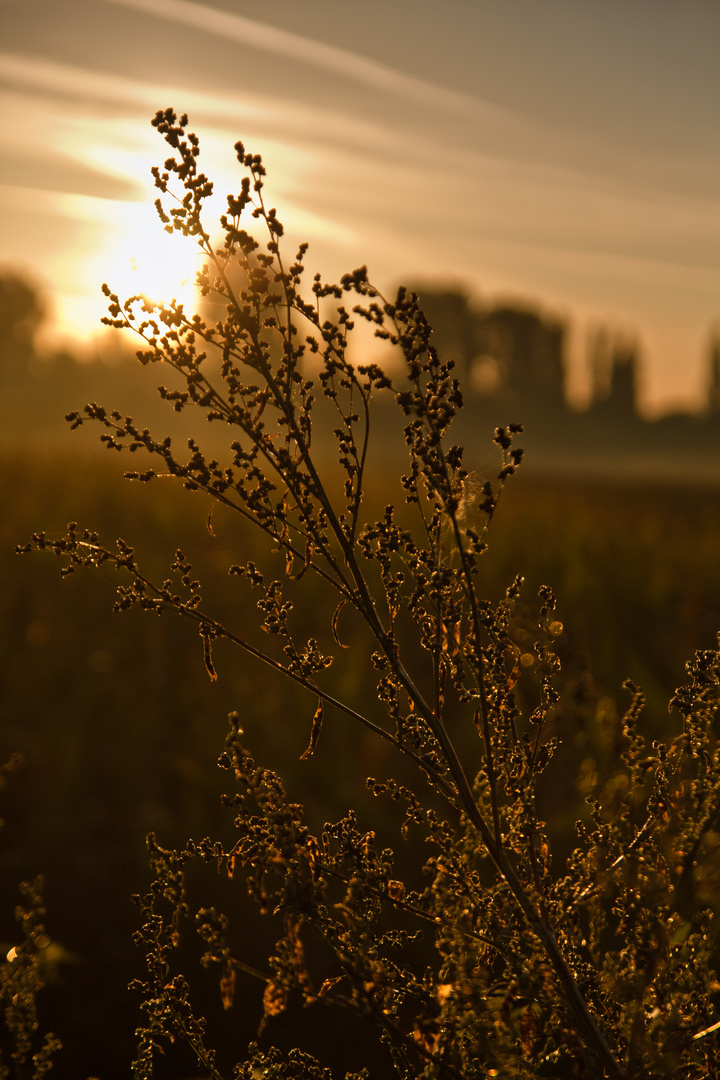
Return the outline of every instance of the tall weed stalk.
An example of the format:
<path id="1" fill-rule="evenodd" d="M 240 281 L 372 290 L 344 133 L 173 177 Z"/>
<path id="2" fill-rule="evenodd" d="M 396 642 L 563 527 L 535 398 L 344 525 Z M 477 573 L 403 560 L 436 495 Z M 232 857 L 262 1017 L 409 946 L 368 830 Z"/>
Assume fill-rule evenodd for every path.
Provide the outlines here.
<path id="1" fill-rule="evenodd" d="M 239 558 L 227 568 L 240 605 L 252 597 L 264 638 L 213 615 L 187 556 L 179 549 L 165 581 L 150 580 L 123 539 L 107 545 L 94 531 L 71 524 L 62 539 L 37 533 L 22 550 L 50 549 L 64 560 L 63 572 L 112 566 L 122 574 L 114 610 L 175 611 L 195 625 L 209 679 L 218 678 L 213 647 L 222 640 L 307 690 L 308 756 L 323 753 L 322 727 L 344 714 L 412 763 L 417 782 L 368 778 L 368 789 L 386 803 L 422 872 L 403 881 L 394 856 L 352 812 L 314 833 L 277 774 L 253 761 L 235 713 L 219 763 L 228 776 L 227 810 L 234 823 L 234 840 L 191 840 L 179 851 L 147 838 L 154 880 L 138 903 L 143 922 L 135 937 L 146 958 L 134 1077 L 153 1077 L 158 1056 L 183 1043 L 207 1077 L 324 1077 L 330 1073 L 301 1050 L 238 1048 L 235 1062 L 221 1062 L 192 996 L 193 974 L 181 961 L 185 938 L 199 935 L 202 966 L 216 973 L 219 1010 L 239 1009 L 241 979 L 256 978 L 264 1009 L 263 1032 L 294 1003 L 369 1017 L 395 1075 L 405 1078 L 518 1077 L 715 1078 L 718 1074 L 717 887 L 720 882 L 720 759 L 716 741 L 720 656 L 700 651 L 688 665 L 688 681 L 669 703 L 681 722 L 673 742 L 645 744 L 642 692 L 628 683 L 629 704 L 603 776 L 586 785 L 588 810 L 569 859 L 554 861 L 538 805 L 538 783 L 547 769 L 557 785 L 577 781 L 552 774 L 560 624 L 551 588 L 541 589 L 533 624 L 520 614 L 521 577 L 510 583 L 500 604 L 482 599 L 487 530 L 506 482 L 520 466 L 519 423 L 495 429 L 496 473 L 478 481 L 452 437 L 452 422 L 464 402 L 451 362 L 439 358 L 417 297 L 402 289 L 390 300 L 371 284 L 365 266 L 328 285 L 318 276 L 305 288 L 305 244 L 289 262 L 282 250 L 283 225 L 266 202 L 262 158 L 234 146 L 244 174 L 238 195 L 229 197 L 216 242 L 201 215 L 213 185 L 198 168 L 199 141 L 170 108 L 152 121 L 172 154 L 154 174 L 161 222 L 198 244 L 206 260 L 197 284 L 223 313 L 217 321 L 139 296 L 123 301 L 106 285 L 111 325 L 142 337 L 139 361 L 169 373 L 159 392 L 175 411 L 206 418 L 225 437 L 225 457 L 203 452 L 199 433 L 183 450 L 96 403 L 68 416 L 73 427 L 94 420 L 108 449 L 148 455 L 148 466 L 125 474 L 145 484 L 166 476 L 243 518 L 265 535 L 275 570 Z M 205 862 L 281 921 L 280 938 L 262 971 L 248 964 L 233 945 L 233 903 L 224 911 L 192 901 L 187 882 L 191 865 Z M 404 455 L 396 499 L 366 522 L 366 486 L 373 440 L 397 433 Z M 332 598 L 324 638 L 299 636 L 297 617 L 310 577 Z M 378 693 L 371 709 L 335 691 L 328 669 L 335 663 L 372 673 Z M 397 358 L 392 369 L 350 359 L 352 331 L 361 320 Z M 364 626 L 368 649 L 345 649 L 347 627 Z"/>

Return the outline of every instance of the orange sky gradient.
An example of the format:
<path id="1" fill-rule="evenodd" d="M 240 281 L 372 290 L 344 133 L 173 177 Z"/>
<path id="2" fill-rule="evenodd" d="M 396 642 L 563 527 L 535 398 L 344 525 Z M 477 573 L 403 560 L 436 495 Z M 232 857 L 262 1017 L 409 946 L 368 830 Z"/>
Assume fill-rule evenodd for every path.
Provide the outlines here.
<path id="1" fill-rule="evenodd" d="M 703 404 L 709 332 L 720 325 L 720 6 L 712 2 L 577 5 L 573 0 L 515 0 L 336 4 L 320 0 L 299 5 L 280 0 L 267 9 L 230 0 L 0 0 L 1 267 L 22 269 L 50 294 L 49 337 L 89 341 L 96 335 L 105 304 L 99 288 L 105 279 L 117 292 L 177 290 L 194 259 L 166 236 L 154 216 L 150 166 L 164 160 L 164 145 L 148 121 L 159 107 L 186 111 L 201 140 L 203 169 L 216 184 L 218 214 L 241 183 L 232 144 L 239 138 L 268 165 L 267 195 L 287 228 L 289 245 L 310 240 L 309 266 L 330 280 L 364 262 L 381 288 L 390 289 L 402 281 L 458 284 L 481 300 L 524 299 L 571 321 L 570 393 L 581 402 L 587 386 L 585 340 L 599 322 L 636 336 L 641 345 L 643 406 L 648 413 Z"/>

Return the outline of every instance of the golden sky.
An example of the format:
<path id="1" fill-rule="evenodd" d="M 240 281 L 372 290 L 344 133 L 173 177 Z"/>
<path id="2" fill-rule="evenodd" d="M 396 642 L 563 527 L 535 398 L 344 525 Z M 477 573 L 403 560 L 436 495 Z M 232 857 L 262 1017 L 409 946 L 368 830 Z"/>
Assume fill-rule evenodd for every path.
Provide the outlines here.
<path id="1" fill-rule="evenodd" d="M 23 267 L 51 296 L 53 334 L 91 339 L 105 310 L 99 286 L 105 279 L 118 293 L 136 291 L 135 282 L 161 295 L 192 270 L 193 258 L 166 236 L 154 216 L 150 166 L 164 160 L 164 145 L 148 121 L 159 107 L 188 112 L 201 141 L 203 169 L 216 183 L 218 213 L 241 182 L 232 145 L 239 138 L 268 165 L 267 195 L 288 229 L 290 244 L 310 240 L 310 265 L 331 279 L 365 262 L 374 281 L 388 290 L 402 281 L 456 282 L 480 300 L 523 298 L 571 320 L 571 389 L 581 396 L 585 380 L 584 342 L 589 329 L 601 322 L 638 336 L 644 358 L 643 395 L 648 410 L 697 405 L 705 391 L 707 338 L 720 317 L 720 7 L 715 0 L 579 3 L 575 0 L 399 0 L 274 2 L 264 7 L 236 0 L 0 0 L 1 267 Z"/>

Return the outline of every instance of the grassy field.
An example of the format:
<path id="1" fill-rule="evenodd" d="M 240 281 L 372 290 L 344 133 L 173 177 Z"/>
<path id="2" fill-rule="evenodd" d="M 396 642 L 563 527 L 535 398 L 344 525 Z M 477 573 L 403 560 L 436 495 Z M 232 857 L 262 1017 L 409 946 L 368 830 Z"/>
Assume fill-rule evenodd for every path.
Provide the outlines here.
<path id="1" fill-rule="evenodd" d="M 216 766 L 230 709 L 240 710 L 250 749 L 259 760 L 277 769 L 307 808 L 310 822 L 323 822 L 357 805 L 369 827 L 384 828 L 377 806 L 363 796 L 363 777 L 389 769 L 385 750 L 339 717 L 326 724 L 319 751 L 309 762 L 298 761 L 307 743 L 314 702 L 226 647 L 216 646 L 217 684 L 207 680 L 198 633 L 179 618 L 111 614 L 116 582 L 109 570 L 60 578 L 58 560 L 40 555 L 18 557 L 13 549 L 36 529 L 60 534 L 70 519 L 133 543 L 152 577 L 163 578 L 179 543 L 205 580 L 207 604 L 240 629 L 253 626 L 256 613 L 247 591 L 226 575 L 229 563 L 266 554 L 222 512 L 213 517 L 213 537 L 204 526 L 208 508 L 203 499 L 163 485 L 130 485 L 120 479 L 123 463 L 99 452 L 95 458 L 5 454 L 0 466 L 0 535 L 2 686 L 1 757 L 20 751 L 26 763 L 2 792 L 0 940 L 12 941 L 15 883 L 45 873 L 49 931 L 65 951 L 44 1006 L 67 1048 L 57 1067 L 57 1076 L 125 1076 L 136 1013 L 125 983 L 140 971 L 130 938 L 137 920 L 128 896 L 146 885 L 144 836 L 151 829 L 171 843 L 231 830 L 218 801 L 224 781 Z M 666 703 L 694 649 L 713 647 L 720 624 L 720 502 L 717 489 L 549 481 L 520 475 L 504 494 L 491 530 L 485 569 L 486 595 L 498 598 L 517 572 L 526 575 L 524 602 L 531 621 L 537 587 L 546 583 L 555 587 L 562 624 L 563 693 L 556 723 L 568 746 L 554 768 L 560 771 L 592 760 L 598 724 L 623 703 L 622 680 L 629 676 L 648 693 L 647 729 L 663 734 L 674 722 Z M 547 817 L 558 831 L 567 830 L 582 806 L 582 792 L 554 772 Z M 353 647 L 332 668 L 333 688 L 372 710 L 373 690 L 365 673 L 352 665 Z M 310 591 L 299 613 L 307 632 L 328 638 L 325 604 Z M 261 1014 L 257 989 L 250 985 L 243 1023 L 250 1038 Z M 249 962 L 263 960 L 263 937 L 253 929 L 248 938 Z M 352 646 L 357 632 L 349 619 L 340 632 Z"/>

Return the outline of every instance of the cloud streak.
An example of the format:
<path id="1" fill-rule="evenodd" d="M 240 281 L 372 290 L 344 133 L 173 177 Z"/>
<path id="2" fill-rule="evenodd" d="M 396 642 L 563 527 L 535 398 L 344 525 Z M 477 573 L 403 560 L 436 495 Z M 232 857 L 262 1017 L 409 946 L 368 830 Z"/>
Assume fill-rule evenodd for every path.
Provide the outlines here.
<path id="1" fill-rule="evenodd" d="M 6 184 L 0 184 L 0 199 L 5 209 L 16 213 L 41 214 L 62 217 L 81 222 L 106 226 L 119 227 L 130 222 L 137 215 L 149 217 L 147 203 L 111 199 L 89 195 Z"/>
<path id="2" fill-rule="evenodd" d="M 282 99 L 249 102 L 243 94 L 224 95 L 182 90 L 127 77 L 95 72 L 39 58 L 0 54 L 0 76 L 30 94 L 25 98 L 18 92 L 4 109 L 5 147 L 36 157 L 52 152 L 81 168 L 138 186 L 158 155 L 155 134 L 128 116 L 128 106 L 156 107 L 160 95 L 182 98 L 188 109 L 212 122 L 200 124 L 207 167 L 220 186 L 236 186 L 232 155 L 224 160 L 228 134 L 273 131 L 262 147 L 272 164 L 275 194 L 283 206 L 306 204 L 305 222 L 316 236 L 324 213 L 348 223 L 354 233 L 363 214 L 412 228 L 418 221 L 429 234 L 441 227 L 459 245 L 463 236 L 543 245 L 586 248 L 587 253 L 636 254 L 685 266 L 714 267 L 713 249 L 720 240 L 720 214 L 716 203 L 609 182 L 580 171 L 526 160 L 521 167 L 503 156 L 438 144 L 442 152 L 428 160 L 427 141 L 413 132 L 399 133 L 381 123 L 345 117 L 310 104 Z M 121 109 L 124 118 L 88 113 L 87 102 L 108 104 Z M 199 5 L 179 0 L 153 0 L 154 4 L 180 3 L 195 10 Z M 86 194 L 95 193 L 87 175 Z M 70 110 L 62 98 L 78 101 Z M 104 0 L 129 4 L 136 0 Z"/>
<path id="3" fill-rule="evenodd" d="M 160 96 L 178 95 L 205 113 L 237 118 L 239 106 L 243 112 L 260 117 L 269 111 L 260 104 L 240 100 L 237 96 L 229 100 L 227 96 L 207 94 L 199 91 L 188 91 L 179 87 L 169 88 L 167 83 L 144 82 L 138 79 L 106 74 L 42 58 L 0 52 L 0 77 L 7 82 L 15 85 L 45 92 L 55 98 L 59 95 L 80 99 L 85 103 L 89 101 L 138 106 L 156 110 Z"/>
<path id="4" fill-rule="evenodd" d="M 101 0 L 105 3 L 135 10 L 143 15 L 171 21 L 199 33 L 207 34 L 299 62 L 340 78 L 429 107 L 467 114 L 482 112 L 499 120 L 509 115 L 507 110 L 481 102 L 476 98 L 400 72 L 388 66 L 340 47 L 331 45 L 245 17 L 186 0 Z"/>

